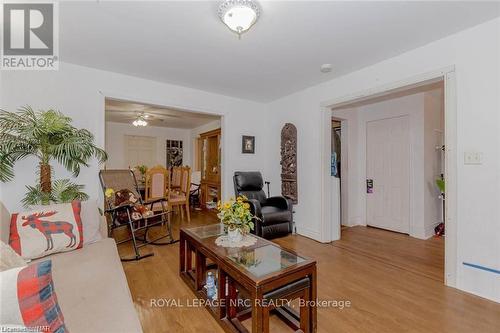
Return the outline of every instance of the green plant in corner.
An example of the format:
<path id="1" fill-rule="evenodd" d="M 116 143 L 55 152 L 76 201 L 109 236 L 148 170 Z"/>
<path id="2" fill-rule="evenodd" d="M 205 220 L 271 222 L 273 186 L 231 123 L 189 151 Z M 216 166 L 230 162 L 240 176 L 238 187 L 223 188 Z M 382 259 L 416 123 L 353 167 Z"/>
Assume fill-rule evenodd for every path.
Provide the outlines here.
<path id="1" fill-rule="evenodd" d="M 137 181 L 144 182 L 145 182 L 146 172 L 147 174 L 148 168 L 146 165 L 138 165 L 134 168 L 141 174 L 141 179 L 140 179 Z"/>
<path id="2" fill-rule="evenodd" d="M 436 185 L 438 188 L 440 192 L 444 194 L 445 192 L 445 183 L 444 179 L 436 179 Z"/>
<path id="3" fill-rule="evenodd" d="M 14 179 L 14 166 L 16 162 L 30 156 L 36 157 L 39 161 L 38 170 L 39 182 L 35 187 L 28 186 L 28 192 L 23 201 L 24 205 L 37 204 L 48 204 L 52 202 L 66 202 L 75 199 L 84 199 L 88 196 L 81 191 L 84 186 L 75 184 L 67 179 L 52 181 L 52 167 L 50 163 L 54 160 L 58 162 L 77 177 L 82 166 L 87 167 L 91 158 L 96 157 L 101 164 L 107 160 L 106 152 L 94 144 L 94 136 L 88 130 L 75 128 L 71 123 L 72 119 L 55 110 L 34 111 L 30 106 L 20 108 L 17 113 L 0 110 L 0 181 L 5 182 Z"/>
<path id="4" fill-rule="evenodd" d="M 140 172 L 143 177 L 144 177 L 147 171 L 148 171 L 148 167 L 145 165 L 137 165 L 135 168 Z"/>
<path id="5" fill-rule="evenodd" d="M 75 200 L 83 201 L 88 200 L 89 196 L 83 192 L 84 185 L 81 185 L 74 183 L 69 179 L 60 179 L 52 181 L 52 189 L 50 193 L 42 193 L 40 184 L 33 186 L 26 186 L 28 191 L 22 201 L 22 203 L 25 207 L 42 203 L 48 203 L 52 202 L 59 203 L 69 202 Z"/>

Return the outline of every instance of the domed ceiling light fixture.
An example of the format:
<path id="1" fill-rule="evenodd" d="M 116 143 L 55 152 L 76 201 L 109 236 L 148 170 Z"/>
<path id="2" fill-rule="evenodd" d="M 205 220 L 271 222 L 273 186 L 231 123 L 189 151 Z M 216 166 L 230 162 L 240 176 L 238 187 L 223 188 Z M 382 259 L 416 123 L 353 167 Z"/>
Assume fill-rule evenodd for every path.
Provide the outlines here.
<path id="1" fill-rule="evenodd" d="M 144 127 L 148 125 L 148 122 L 146 120 L 147 117 L 145 115 L 141 114 L 139 114 L 136 119 L 132 122 L 133 125 L 137 127 Z"/>
<path id="2" fill-rule="evenodd" d="M 251 0 L 226 0 L 219 5 L 218 14 L 223 23 L 230 29 L 238 34 L 239 39 L 241 38 L 241 34 L 247 31 L 258 19 L 260 15 L 260 9 L 257 3 Z"/>

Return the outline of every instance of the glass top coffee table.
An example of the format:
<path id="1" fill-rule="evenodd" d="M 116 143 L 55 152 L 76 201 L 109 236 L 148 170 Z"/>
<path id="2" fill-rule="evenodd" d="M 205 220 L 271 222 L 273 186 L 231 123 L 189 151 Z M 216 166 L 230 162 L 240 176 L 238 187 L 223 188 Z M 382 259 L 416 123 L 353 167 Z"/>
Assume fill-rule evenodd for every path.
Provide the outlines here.
<path id="1" fill-rule="evenodd" d="M 180 274 L 183 279 L 193 290 L 198 298 L 206 300 L 206 307 L 227 332 L 249 332 L 240 322 L 251 317 L 252 323 L 252 332 L 269 332 L 269 314 L 274 312 L 295 330 L 300 329 L 305 332 L 316 332 L 316 309 L 312 301 L 316 301 L 316 262 L 289 250 L 284 249 L 272 242 L 253 235 L 248 236 L 257 238 L 257 242 L 252 246 L 237 248 L 220 247 L 215 244 L 215 239 L 225 233 L 222 224 L 216 224 L 189 229 L 182 228 L 180 234 Z M 217 278 L 217 300 L 208 297 L 205 287 L 206 275 L 211 270 Z M 287 306 L 286 300 L 301 298 L 300 315 Z"/>

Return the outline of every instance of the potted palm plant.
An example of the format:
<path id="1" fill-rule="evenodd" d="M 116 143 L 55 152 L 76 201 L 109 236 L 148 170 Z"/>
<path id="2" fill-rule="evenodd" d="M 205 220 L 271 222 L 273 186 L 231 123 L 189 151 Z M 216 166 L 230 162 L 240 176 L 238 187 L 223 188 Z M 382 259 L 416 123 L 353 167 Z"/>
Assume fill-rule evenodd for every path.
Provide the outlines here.
<path id="1" fill-rule="evenodd" d="M 14 179 L 14 166 L 16 162 L 30 156 L 35 156 L 39 160 L 37 171 L 39 183 L 34 186 L 28 186 L 28 192 L 23 200 L 23 205 L 48 204 L 52 202 L 66 202 L 76 199 L 84 200 L 89 197 L 82 191 L 84 185 L 78 185 L 66 179 L 52 181 L 53 169 L 50 163 L 55 160 L 62 165 L 76 177 L 79 175 L 82 166 L 87 166 L 90 159 L 95 157 L 102 163 L 107 160 L 106 152 L 94 144 L 94 136 L 88 130 L 75 128 L 72 124 L 72 119 L 55 110 L 34 111 L 30 106 L 20 108 L 17 113 L 0 110 L 0 181 L 5 182 Z"/>
<path id="2" fill-rule="evenodd" d="M 256 218 L 250 211 L 250 205 L 246 202 L 247 198 L 243 196 L 240 196 L 235 199 L 231 199 L 225 202 L 218 202 L 217 206 L 219 213 L 217 215 L 227 229 L 228 237 L 231 242 L 238 242 L 242 240 L 243 236 L 254 229 L 253 219 Z"/>

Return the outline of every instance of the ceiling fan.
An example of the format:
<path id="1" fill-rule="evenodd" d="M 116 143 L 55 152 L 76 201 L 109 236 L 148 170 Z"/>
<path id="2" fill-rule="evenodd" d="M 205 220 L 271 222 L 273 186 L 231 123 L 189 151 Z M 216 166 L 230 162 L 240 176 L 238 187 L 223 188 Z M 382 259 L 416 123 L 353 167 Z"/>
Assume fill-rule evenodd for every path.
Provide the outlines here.
<path id="1" fill-rule="evenodd" d="M 180 118 L 180 116 L 167 114 L 156 112 L 133 111 L 123 110 L 119 110 L 107 109 L 106 112 L 112 115 L 120 118 L 126 120 L 130 120 L 134 126 L 147 126 L 149 121 L 156 121 L 163 122 L 170 118 Z"/>
<path id="2" fill-rule="evenodd" d="M 143 127 L 148 125 L 148 123 L 146 119 L 148 118 L 148 116 L 143 114 L 139 114 L 136 119 L 132 122 L 133 125 L 137 127 Z"/>

